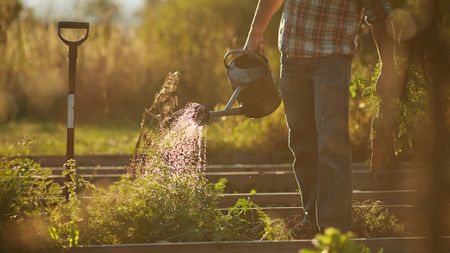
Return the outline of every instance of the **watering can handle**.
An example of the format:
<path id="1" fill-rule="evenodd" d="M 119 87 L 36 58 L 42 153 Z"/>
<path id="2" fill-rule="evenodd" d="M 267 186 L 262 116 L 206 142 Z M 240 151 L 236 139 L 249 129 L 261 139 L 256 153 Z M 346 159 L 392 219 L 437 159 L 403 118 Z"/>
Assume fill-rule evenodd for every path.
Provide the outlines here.
<path id="1" fill-rule="evenodd" d="M 236 55 L 244 55 L 246 54 L 259 60 L 265 63 L 267 63 L 267 61 L 265 57 L 257 53 L 252 52 L 242 49 L 232 49 L 228 51 L 227 52 L 224 57 L 224 66 L 228 69 L 230 66 L 231 62 L 228 62 L 228 60 L 229 56 Z"/>
<path id="2" fill-rule="evenodd" d="M 59 37 L 66 45 L 71 46 L 78 46 L 80 45 L 88 38 L 89 34 L 89 23 L 87 22 L 66 21 L 60 21 L 62 22 L 58 22 L 58 35 Z M 61 32 L 62 29 L 82 29 L 86 30 L 86 31 L 82 38 L 76 41 L 71 41 L 65 38 L 64 37 Z"/>

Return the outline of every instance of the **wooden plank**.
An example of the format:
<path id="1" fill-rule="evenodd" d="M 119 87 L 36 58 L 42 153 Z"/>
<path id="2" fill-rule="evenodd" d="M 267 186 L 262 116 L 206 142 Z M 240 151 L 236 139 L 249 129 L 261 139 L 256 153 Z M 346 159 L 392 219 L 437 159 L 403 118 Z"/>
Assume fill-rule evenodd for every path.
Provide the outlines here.
<path id="1" fill-rule="evenodd" d="M 301 194 L 297 192 L 282 192 L 278 193 L 258 193 L 254 194 L 244 193 L 225 194 L 219 205 L 221 207 L 226 207 L 234 205 L 238 199 L 242 198 L 250 200 L 259 205 L 265 207 L 271 207 L 282 206 L 286 207 L 301 206 Z M 362 201 L 370 199 L 375 200 L 379 200 L 385 204 L 415 204 L 423 198 L 424 191 L 414 190 L 405 190 L 383 191 L 363 191 L 355 190 L 353 193 L 353 200 Z"/>
<path id="2" fill-rule="evenodd" d="M 235 205 L 238 199 L 247 199 L 262 207 L 301 207 L 301 194 L 296 192 L 286 192 L 282 193 L 258 193 L 254 194 L 244 193 L 229 193 L 223 194 L 218 204 L 218 208 L 227 208 Z M 381 191 L 357 191 L 353 191 L 353 200 L 359 201 L 361 202 L 365 200 L 372 200 L 381 201 L 382 204 L 387 205 L 415 205 L 422 202 L 424 191 L 414 190 Z M 83 194 L 81 199 L 88 201 L 92 198 L 89 195 Z M 450 198 L 446 200 L 445 204 L 450 204 Z"/>
<path id="3" fill-rule="evenodd" d="M 254 194 L 244 193 L 225 193 L 218 204 L 218 207 L 222 208 L 226 208 L 234 205 L 238 199 L 247 199 L 262 207 L 301 207 L 301 194 L 296 192 L 284 192 L 280 193 L 258 193 Z M 414 205 L 421 202 L 424 197 L 424 191 L 413 190 L 383 191 L 353 191 L 353 200 L 359 201 L 361 202 L 365 200 L 376 200 L 381 202 L 386 205 Z M 83 198 L 90 199 L 90 195 L 83 195 Z M 450 204 L 450 198 L 444 203 Z"/>
<path id="4" fill-rule="evenodd" d="M 406 224 L 407 232 L 415 236 L 424 236 L 430 234 L 430 225 L 426 222 L 428 221 L 427 212 L 426 208 L 412 205 L 382 205 L 382 207 L 387 209 L 387 210 L 398 218 L 399 223 Z M 272 218 L 288 219 L 294 216 L 303 215 L 303 207 L 262 207 L 261 209 L 268 215 Z M 442 229 L 444 234 L 450 234 L 450 224 L 445 224 Z M 450 213 L 450 205 L 443 205 L 442 207 L 444 213 Z M 228 211 L 225 209 L 220 209 L 224 212 Z M 354 206 L 353 208 L 358 208 L 358 206 Z"/>
<path id="5" fill-rule="evenodd" d="M 79 167 L 77 173 L 81 175 L 100 174 L 123 174 L 127 173 L 127 168 L 122 166 L 88 166 L 86 167 Z M 51 169 L 53 175 L 61 175 L 64 170 L 64 168 L 60 167 L 51 167 L 48 169 Z"/>
<path id="6" fill-rule="evenodd" d="M 81 155 L 75 156 L 76 162 L 77 160 L 78 165 L 83 166 L 125 166 L 129 164 L 132 157 L 133 156 L 125 154 L 123 155 Z M 28 158 L 38 162 L 41 166 L 46 167 L 62 167 L 66 161 L 65 156 L 51 155 L 46 156 L 23 156 L 9 157 L 9 159 L 20 158 Z"/>
<path id="7" fill-rule="evenodd" d="M 133 155 L 125 154 L 117 155 L 80 155 L 75 157 L 75 158 L 80 166 L 121 166 L 123 167 L 129 165 L 129 164 Z M 284 164 L 227 164 L 209 165 L 208 168 L 211 172 L 220 171 L 251 171 L 258 170 L 256 171 L 273 170 L 292 170 L 292 164 L 288 163 Z M 65 156 L 51 155 L 45 156 L 22 156 L 10 157 L 9 159 L 26 157 L 36 161 L 44 167 L 61 167 L 65 162 Z M 427 169 L 429 166 L 423 163 L 400 162 L 397 169 Z M 368 170 L 368 163 L 352 163 L 352 170 Z M 445 165 L 450 167 L 450 164 Z"/>
<path id="8" fill-rule="evenodd" d="M 205 242 L 171 243 L 132 244 L 124 245 L 114 245 L 88 246 L 68 249 L 64 252 L 71 253 L 150 253 L 148 252 L 157 253 L 234 253 L 275 253 L 298 253 L 299 249 L 312 247 L 311 241 L 307 240 L 303 240 L 299 241 L 266 241 L 256 242 L 252 241 L 246 242 Z"/>
<path id="9" fill-rule="evenodd" d="M 244 193 L 225 193 L 218 204 L 218 208 L 227 208 L 234 205 L 238 199 L 247 199 L 262 207 L 301 207 L 301 194 L 294 192 L 287 192 L 283 193 L 258 193 L 254 194 Z M 365 200 L 375 200 L 380 201 L 385 205 L 415 205 L 422 202 L 424 192 L 416 190 L 399 190 L 397 191 L 353 191 L 353 200 L 359 201 L 361 202 Z M 87 195 L 83 195 L 83 199 L 89 200 L 91 196 Z M 445 203 L 450 205 L 450 198 Z"/>
<path id="10" fill-rule="evenodd" d="M 254 189 L 258 192 L 289 192 L 298 191 L 298 186 L 294 176 L 293 172 L 281 171 L 270 171 L 261 173 L 254 171 L 248 172 L 207 172 L 206 177 L 213 182 L 217 182 L 221 178 L 225 178 L 228 180 L 226 192 L 238 192 L 242 193 L 249 192 Z M 353 189 L 358 190 L 398 190 L 421 189 L 425 189 L 427 185 L 428 174 L 422 170 L 398 170 L 386 172 L 381 175 L 381 180 L 378 181 L 374 179 L 370 172 L 366 171 L 353 171 L 352 175 Z M 81 175 L 87 180 L 89 180 L 97 184 L 101 182 L 104 186 L 120 179 L 121 174 L 102 174 L 87 174 Z M 50 177 L 61 184 L 63 181 L 64 177 L 60 175 L 54 175 Z"/>
<path id="11" fill-rule="evenodd" d="M 424 199 L 426 194 L 425 191 L 417 190 L 386 190 L 376 191 L 378 190 L 367 191 L 353 190 L 353 199 L 357 201 L 362 201 L 371 199 L 372 200 L 379 200 L 385 204 L 391 205 L 394 204 L 412 205 L 417 203 Z"/>
<path id="12" fill-rule="evenodd" d="M 211 175 L 220 175 L 237 174 L 239 173 L 253 175 L 257 174 L 280 173 L 284 172 L 289 174 L 293 173 L 292 165 L 282 164 L 262 164 L 260 165 L 209 165 L 205 172 Z M 127 172 L 128 168 L 123 166 L 80 166 L 78 169 L 80 174 L 122 174 Z M 384 173 L 388 175 L 396 172 L 400 174 L 404 177 L 408 176 L 410 171 L 426 171 L 423 167 L 417 166 L 413 166 L 410 164 L 403 164 L 394 171 L 388 171 Z M 365 164 L 353 164 L 352 166 L 354 174 L 358 173 L 369 174 L 368 166 Z M 49 167 L 55 176 L 61 174 L 64 168 L 60 167 Z"/>
<path id="13" fill-rule="evenodd" d="M 407 235 L 421 236 L 425 236 L 430 234 L 431 229 L 428 223 L 427 209 L 425 206 L 392 204 L 394 205 L 380 205 L 380 207 L 387 210 L 397 218 L 399 223 L 406 225 L 406 231 Z M 282 206 L 278 207 L 260 207 L 270 218 L 279 219 L 287 220 L 291 219 L 295 216 L 299 216 L 301 218 L 304 212 L 303 208 L 300 206 Z M 446 215 L 442 224 L 442 233 L 446 235 L 450 235 L 450 219 L 449 215 Z M 442 205 L 443 213 L 450 214 L 450 204 Z M 228 211 L 227 206 L 217 209 L 225 213 Z M 81 201 L 89 201 L 89 197 L 84 197 Z M 360 208 L 363 206 L 354 205 L 353 208 Z"/>
<path id="14" fill-rule="evenodd" d="M 195 242 L 173 243 L 163 243 L 135 244 L 113 245 L 87 246 L 82 246 L 75 248 L 64 249 L 65 253 L 146 253 L 150 252 L 155 253 L 249 253 L 298 253 L 300 249 L 312 248 L 311 240 L 292 240 L 290 241 L 252 241 L 244 242 L 240 241 L 236 242 Z M 423 237 L 401 237 L 399 238 L 365 238 L 353 239 L 359 243 L 362 243 L 368 247 L 374 252 L 378 252 L 379 248 L 383 248 L 385 253 L 418 253 L 429 252 L 430 246 L 430 242 L 429 238 Z M 445 237 L 441 239 L 443 245 L 445 245 L 444 252 L 450 251 L 450 237 Z"/>
<path id="15" fill-rule="evenodd" d="M 221 164 L 211 164 L 213 165 L 208 165 L 207 172 L 231 172 L 240 171 L 238 172 L 247 171 L 269 172 L 272 171 L 293 171 L 293 164 L 231 164 L 227 165 Z M 416 164 L 409 162 L 403 162 L 399 163 L 396 169 L 405 170 L 420 170 L 429 168 L 425 164 L 421 163 Z M 369 171 L 369 163 L 352 163 L 352 171 L 358 171 L 362 170 L 365 171 Z"/>
<path id="16" fill-rule="evenodd" d="M 274 171 L 261 173 L 255 172 L 248 172 L 228 174 L 223 172 L 217 173 L 206 173 L 207 178 L 213 182 L 217 182 L 221 178 L 226 178 L 228 181 L 227 188 L 227 192 L 239 192 L 243 193 L 248 192 L 255 188 L 257 192 L 287 192 L 298 191 L 299 188 L 295 179 L 293 172 Z M 424 189 L 427 185 L 427 181 L 428 177 L 425 171 L 421 170 L 399 170 L 382 173 L 379 181 L 375 180 L 369 171 L 353 171 L 352 176 L 353 189 L 360 190 L 380 190 L 378 189 L 392 190 Z"/>
<path id="17" fill-rule="evenodd" d="M 230 165 L 216 164 L 212 164 L 207 166 L 207 172 L 257 172 L 264 173 L 262 172 L 281 171 L 286 171 L 291 172 L 293 169 L 291 164 L 234 164 Z M 125 171 L 128 164 L 115 166 L 116 165 L 109 165 L 115 162 L 111 160 L 108 165 L 80 165 L 79 169 L 87 171 L 92 170 L 102 170 L 100 169 L 108 170 Z M 396 168 L 396 170 L 426 170 L 428 167 L 422 164 L 404 163 L 400 163 Z M 369 165 L 366 163 L 352 163 L 352 171 L 369 171 Z M 43 167 L 47 167 L 53 170 L 58 171 L 62 170 L 62 164 L 55 165 L 51 163 L 45 163 L 40 162 Z M 115 157 L 116 160 L 123 159 L 119 157 Z M 84 158 L 85 161 L 89 158 Z M 95 159 L 102 159 L 100 158 L 92 158 Z"/>

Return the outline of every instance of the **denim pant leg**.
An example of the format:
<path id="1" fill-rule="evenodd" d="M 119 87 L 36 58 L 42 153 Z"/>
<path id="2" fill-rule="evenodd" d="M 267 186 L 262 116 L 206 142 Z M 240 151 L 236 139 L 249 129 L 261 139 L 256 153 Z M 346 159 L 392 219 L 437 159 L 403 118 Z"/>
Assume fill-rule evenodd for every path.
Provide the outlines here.
<path id="1" fill-rule="evenodd" d="M 293 166 L 296 179 L 302 194 L 302 204 L 308 216 L 315 219 L 318 170 L 317 138 L 314 108 L 314 94 L 313 83 L 307 72 L 307 67 L 301 59 L 293 59 L 282 57 L 281 72 L 280 88 L 283 99 L 289 131 L 289 146 L 295 158 Z"/>
<path id="2" fill-rule="evenodd" d="M 335 227 L 347 232 L 351 226 L 351 203 L 352 195 L 351 172 L 351 144 L 349 134 L 348 122 L 349 112 L 349 86 L 351 75 L 351 58 L 347 56 L 329 56 L 325 57 L 316 58 L 311 67 L 310 74 L 314 84 L 315 116 L 317 129 L 318 143 L 318 159 L 319 163 L 318 170 L 317 207 L 317 219 L 321 231 L 327 227 Z"/>

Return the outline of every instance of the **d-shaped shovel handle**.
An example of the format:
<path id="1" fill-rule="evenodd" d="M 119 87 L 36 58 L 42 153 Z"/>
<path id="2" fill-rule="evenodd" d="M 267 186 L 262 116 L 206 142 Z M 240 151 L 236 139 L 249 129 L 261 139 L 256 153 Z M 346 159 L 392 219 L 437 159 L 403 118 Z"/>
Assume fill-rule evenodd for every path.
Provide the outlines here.
<path id="1" fill-rule="evenodd" d="M 74 46 L 76 47 L 80 45 L 88 38 L 89 34 L 89 23 L 87 22 L 67 21 L 60 21 L 62 22 L 58 22 L 58 34 L 59 38 L 67 45 L 70 46 Z M 76 29 L 80 30 L 84 29 L 85 31 L 84 35 L 80 39 L 76 41 L 72 41 L 67 39 L 62 35 L 62 30 L 64 29 Z"/>

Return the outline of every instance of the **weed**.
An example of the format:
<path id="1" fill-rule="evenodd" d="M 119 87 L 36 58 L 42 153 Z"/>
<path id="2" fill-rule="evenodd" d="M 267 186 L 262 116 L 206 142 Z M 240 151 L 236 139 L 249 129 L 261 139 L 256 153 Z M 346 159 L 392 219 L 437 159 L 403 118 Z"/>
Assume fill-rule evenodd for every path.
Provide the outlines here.
<path id="1" fill-rule="evenodd" d="M 354 210 L 353 230 L 358 236 L 365 237 L 375 237 L 404 236 L 406 232 L 405 231 L 405 226 L 399 223 L 397 218 L 385 208 L 381 206 L 383 202 L 371 200 L 366 200 L 361 202 L 354 202 L 354 205 L 357 206 Z"/>

